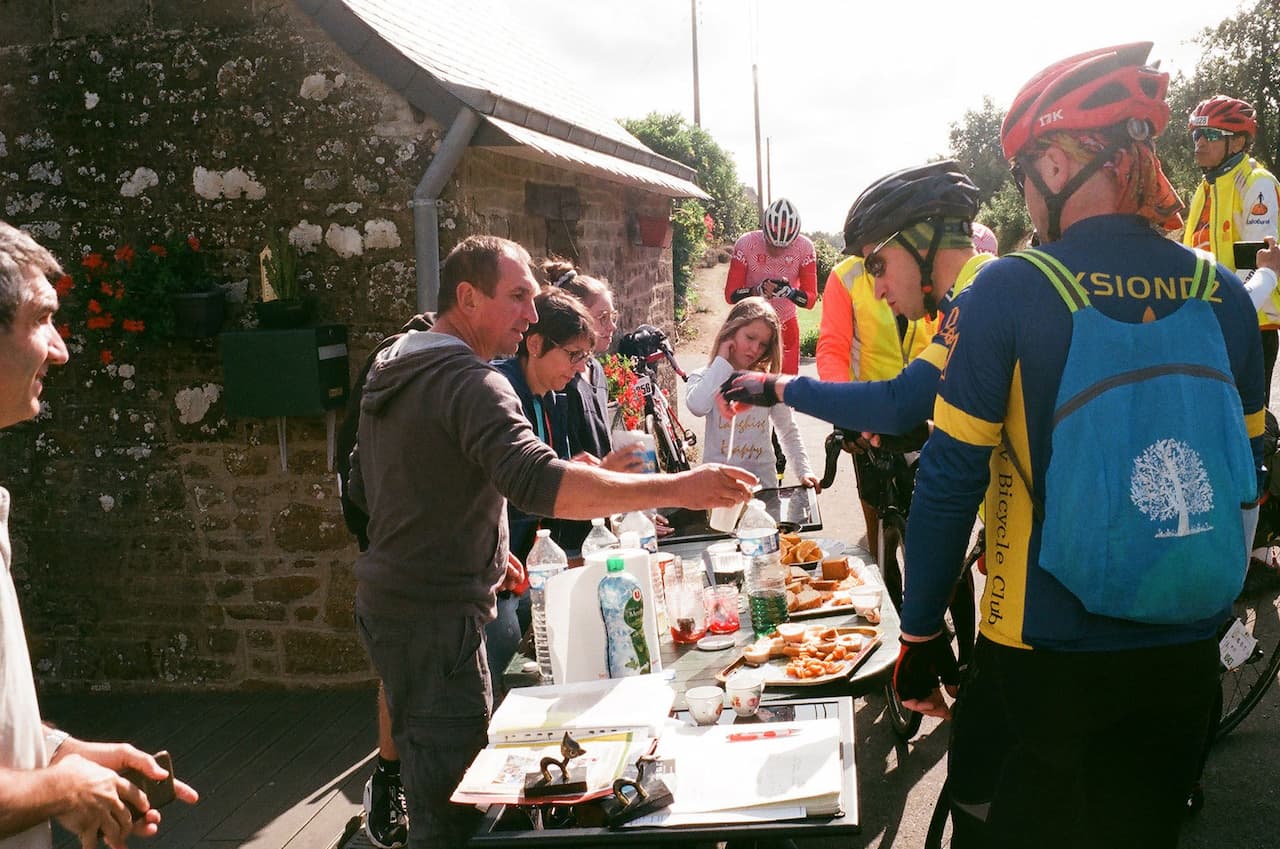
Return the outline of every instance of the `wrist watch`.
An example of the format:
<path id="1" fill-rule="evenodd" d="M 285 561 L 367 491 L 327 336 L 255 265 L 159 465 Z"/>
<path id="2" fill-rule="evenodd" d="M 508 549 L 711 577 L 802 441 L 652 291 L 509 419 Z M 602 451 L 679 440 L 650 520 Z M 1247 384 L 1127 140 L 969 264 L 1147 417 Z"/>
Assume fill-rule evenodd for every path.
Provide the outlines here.
<path id="1" fill-rule="evenodd" d="M 51 761 L 56 752 L 66 740 L 70 738 L 70 734 L 64 731 L 58 729 L 46 727 L 44 731 L 45 750 L 47 759 Z"/>

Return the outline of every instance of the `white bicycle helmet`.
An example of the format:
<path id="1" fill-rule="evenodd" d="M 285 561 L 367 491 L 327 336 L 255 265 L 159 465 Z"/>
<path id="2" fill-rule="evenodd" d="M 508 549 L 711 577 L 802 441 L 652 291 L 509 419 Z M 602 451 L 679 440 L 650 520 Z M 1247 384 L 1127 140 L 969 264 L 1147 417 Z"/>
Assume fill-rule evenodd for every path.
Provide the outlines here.
<path id="1" fill-rule="evenodd" d="M 801 224 L 798 212 L 790 201 L 784 198 L 779 198 L 770 204 L 765 211 L 762 229 L 768 241 L 776 247 L 785 247 L 791 244 L 800 233 Z"/>

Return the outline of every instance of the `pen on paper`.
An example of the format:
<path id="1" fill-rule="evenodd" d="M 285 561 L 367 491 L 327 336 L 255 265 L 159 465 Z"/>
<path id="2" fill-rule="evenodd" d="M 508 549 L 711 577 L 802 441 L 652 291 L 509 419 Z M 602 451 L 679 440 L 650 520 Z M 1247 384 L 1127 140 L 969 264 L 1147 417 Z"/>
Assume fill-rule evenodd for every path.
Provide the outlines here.
<path id="1" fill-rule="evenodd" d="M 789 737 L 800 733 L 799 729 L 791 728 L 786 729 L 770 730 L 755 732 L 738 732 L 729 734 L 727 737 L 728 742 L 741 742 Z"/>

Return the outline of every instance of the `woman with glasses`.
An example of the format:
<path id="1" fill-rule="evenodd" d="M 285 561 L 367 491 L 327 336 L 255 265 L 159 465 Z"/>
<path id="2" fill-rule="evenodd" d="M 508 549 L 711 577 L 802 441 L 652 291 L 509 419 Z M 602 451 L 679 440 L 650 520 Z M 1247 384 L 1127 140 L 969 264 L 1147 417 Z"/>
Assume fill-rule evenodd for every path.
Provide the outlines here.
<path id="1" fill-rule="evenodd" d="M 586 369 L 572 381 L 567 389 L 570 445 L 574 453 L 586 452 L 597 458 L 603 458 L 611 452 L 610 429 L 607 413 L 608 396 L 606 379 L 602 368 L 595 356 L 588 360 Z M 611 346 L 618 316 L 607 281 L 578 272 L 569 261 L 552 256 L 543 262 L 542 269 L 545 278 L 552 287 L 573 296 L 581 303 L 593 321 L 595 340 L 592 353 L 598 356 L 606 354 Z M 643 462 L 639 454 L 624 455 L 635 461 L 614 470 L 623 471 L 641 471 Z"/>
<path id="2" fill-rule="evenodd" d="M 574 456 L 569 439 L 567 386 L 588 367 L 596 340 L 595 324 L 580 302 L 572 296 L 556 289 L 545 289 L 533 300 L 539 320 L 528 328 L 515 357 L 494 362 L 495 366 L 511 383 L 522 403 L 524 413 L 540 438 L 555 450 L 559 457 L 566 459 Z M 510 551 L 523 560 L 531 547 L 538 527 L 545 520 L 526 514 L 509 504 Z M 552 522 L 553 535 L 559 540 L 558 523 Z"/>
<path id="3" fill-rule="evenodd" d="M 564 391 L 567 385 L 587 367 L 595 341 L 594 322 L 576 298 L 555 289 L 545 289 L 533 299 L 539 320 L 528 328 L 515 357 L 493 362 L 494 367 L 508 379 L 521 401 L 524 414 L 541 440 L 553 448 L 559 457 L 566 459 L 572 457 L 568 435 L 568 404 Z M 501 696 L 502 673 L 514 655 L 521 637 L 531 622 L 531 603 L 523 587 L 513 592 L 498 593 L 497 618 L 485 627 L 489 666 L 496 671 L 493 677 L 495 703 Z M 578 524 L 527 514 L 508 501 L 509 551 L 523 562 L 527 559 L 539 527 L 548 527 L 559 544 L 568 551 L 563 535 L 566 528 Z"/>
<path id="4" fill-rule="evenodd" d="M 1275 272 L 1266 267 L 1255 271 L 1237 268 L 1232 244 L 1238 241 L 1277 240 L 1277 221 L 1280 193 L 1276 178 L 1248 153 L 1257 130 L 1255 110 L 1248 102 L 1218 94 L 1199 103 L 1191 112 L 1188 122 L 1193 141 L 1195 162 L 1205 175 L 1192 199 L 1182 239 L 1183 244 L 1209 251 L 1218 261 L 1239 274 L 1257 309 L 1266 370 L 1266 401 L 1269 406 L 1271 379 L 1280 346 L 1280 299 Z"/>
<path id="5" fill-rule="evenodd" d="M 606 280 L 581 273 L 568 260 L 550 256 L 542 265 L 543 274 L 552 288 L 577 298 L 592 320 L 596 336 L 591 355 L 585 362 L 585 367 L 565 387 L 569 456 L 585 462 L 599 461 L 603 467 L 613 471 L 637 473 L 644 470 L 643 451 L 639 442 L 614 450 L 611 440 L 611 425 L 607 411 L 609 398 L 607 380 L 598 358 L 608 353 L 617 327 L 618 312 L 614 307 L 613 296 Z M 590 531 L 590 522 L 560 522 L 559 540 L 567 552 L 577 549 Z M 655 525 L 662 520 L 656 516 Z M 659 525 L 660 536 L 664 527 Z"/>

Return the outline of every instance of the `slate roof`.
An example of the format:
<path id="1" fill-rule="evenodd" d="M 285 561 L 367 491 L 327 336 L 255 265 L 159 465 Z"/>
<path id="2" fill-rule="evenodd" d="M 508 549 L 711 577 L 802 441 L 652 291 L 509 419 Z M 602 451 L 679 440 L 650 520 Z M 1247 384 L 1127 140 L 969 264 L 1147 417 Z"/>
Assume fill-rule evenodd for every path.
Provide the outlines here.
<path id="1" fill-rule="evenodd" d="M 694 182 L 696 171 L 648 149 L 587 97 L 548 57 L 504 27 L 490 4 L 469 0 L 300 0 L 300 6 L 354 59 L 447 128 L 460 108 L 471 108 L 485 119 L 471 144 L 576 170 L 674 197 L 708 197 Z"/>

